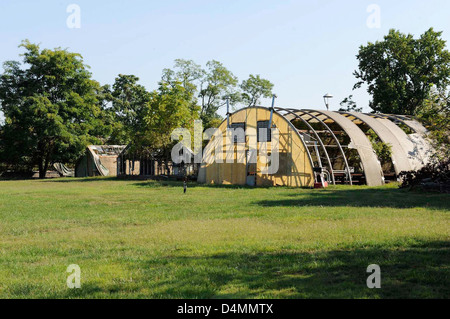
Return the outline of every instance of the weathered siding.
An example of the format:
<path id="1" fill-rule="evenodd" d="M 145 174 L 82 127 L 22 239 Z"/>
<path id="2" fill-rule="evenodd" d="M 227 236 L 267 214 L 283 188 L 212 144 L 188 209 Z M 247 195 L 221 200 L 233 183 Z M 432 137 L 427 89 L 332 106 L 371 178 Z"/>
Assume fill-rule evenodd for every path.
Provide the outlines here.
<path id="1" fill-rule="evenodd" d="M 258 156 L 258 162 L 256 166 L 256 186 L 270 186 L 311 187 L 314 183 L 314 179 L 312 166 L 309 160 L 307 152 L 301 139 L 295 128 L 283 117 L 276 113 L 273 114 L 273 122 L 279 130 L 279 155 L 280 165 L 277 174 L 266 175 L 261 172 L 265 165 Z M 233 149 L 234 163 L 226 163 L 226 132 L 227 122 L 225 121 L 218 127 L 223 135 L 223 143 L 224 163 L 217 163 L 207 164 L 211 160 L 205 156 L 199 175 L 199 182 L 218 184 L 224 184 L 245 185 L 247 180 L 247 164 L 237 162 L 237 156 L 244 156 L 245 152 L 242 153 L 236 152 L 237 148 L 248 150 L 249 144 L 249 139 L 256 139 L 256 136 L 246 136 L 246 144 L 240 143 L 234 144 Z M 257 121 L 268 121 L 270 118 L 270 109 L 254 107 L 241 110 L 235 113 L 230 116 L 230 124 L 244 122 L 246 125 L 246 130 L 253 129 L 256 135 Z M 218 140 L 213 138 L 204 150 L 207 155 L 211 149 L 215 149 Z M 267 142 L 267 147 L 270 152 L 271 142 Z"/>

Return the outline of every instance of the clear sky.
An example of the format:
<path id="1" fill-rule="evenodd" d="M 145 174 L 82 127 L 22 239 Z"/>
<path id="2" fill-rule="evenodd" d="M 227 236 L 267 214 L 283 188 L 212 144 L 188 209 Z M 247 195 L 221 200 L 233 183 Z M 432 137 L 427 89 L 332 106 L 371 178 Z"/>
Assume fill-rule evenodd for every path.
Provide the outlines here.
<path id="1" fill-rule="evenodd" d="M 203 65 L 213 58 L 220 61 L 242 80 L 250 74 L 258 74 L 274 83 L 278 106 L 301 108 L 325 108 L 322 97 L 326 92 L 335 96 L 331 103 L 331 109 L 338 109 L 340 100 L 353 93 L 356 101 L 368 112 L 369 97 L 363 88 L 352 92 L 355 80 L 352 74 L 357 66 L 356 55 L 360 45 L 380 39 L 392 28 L 418 36 L 431 27 L 444 32 L 443 37 L 450 40 L 450 0 L 401 0 L 389 1 L 343 0 L 285 1 L 207 0 L 185 1 L 178 0 L 138 1 L 101 0 L 89 1 L 70 0 L 50 1 L 0 0 L 0 61 L 19 59 L 18 54 L 22 52 L 17 47 L 24 38 L 48 48 L 62 47 L 82 54 L 86 63 L 90 65 L 94 78 L 103 84 L 112 83 L 117 74 L 136 74 L 148 89 L 156 88 L 162 69 L 173 65 L 173 60 L 177 58 L 191 59 Z M 66 11 L 68 4 L 78 4 L 81 10 L 81 29 L 68 29 L 66 22 L 69 15 Z M 373 12 L 366 12 L 371 3 L 380 7 L 380 28 L 369 28 L 366 21 Z M 262 104 L 269 105 L 270 101 L 264 100 Z"/>

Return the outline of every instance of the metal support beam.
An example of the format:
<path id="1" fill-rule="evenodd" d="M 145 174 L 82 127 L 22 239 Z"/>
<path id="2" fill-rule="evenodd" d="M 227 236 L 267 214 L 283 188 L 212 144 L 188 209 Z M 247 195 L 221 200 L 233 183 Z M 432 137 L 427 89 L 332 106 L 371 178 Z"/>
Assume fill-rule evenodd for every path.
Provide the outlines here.
<path id="1" fill-rule="evenodd" d="M 305 120 L 295 113 L 290 110 L 291 109 L 276 108 L 278 112 L 283 111 L 288 113 L 292 115 L 296 118 L 299 119 L 309 127 L 316 137 L 317 139 L 324 151 L 328 162 L 329 163 L 330 171 L 332 178 L 333 185 L 335 185 L 335 179 L 333 169 L 333 167 L 327 151 L 321 139 L 312 126 Z M 321 164 L 320 155 L 320 154 L 317 154 L 320 165 Z M 318 153 L 318 149 L 317 152 Z"/>
<path id="2" fill-rule="evenodd" d="M 309 110 L 302 110 L 297 112 L 302 112 L 303 114 L 307 114 L 321 123 L 332 136 L 336 143 L 337 143 L 337 147 L 339 148 L 344 160 L 349 179 L 350 185 L 353 185 L 351 171 L 345 154 L 342 146 L 334 133 L 325 122 L 318 117 L 310 113 L 313 113 Z"/>
<path id="3" fill-rule="evenodd" d="M 274 111 L 275 99 L 278 97 L 274 94 L 273 94 L 272 99 L 272 103 L 270 115 L 269 128 L 270 129 L 272 128 L 273 114 Z"/>
<path id="4" fill-rule="evenodd" d="M 229 98 L 227 95 L 226 99 L 227 113 L 227 129 L 230 128 L 230 119 L 229 104 Z"/>

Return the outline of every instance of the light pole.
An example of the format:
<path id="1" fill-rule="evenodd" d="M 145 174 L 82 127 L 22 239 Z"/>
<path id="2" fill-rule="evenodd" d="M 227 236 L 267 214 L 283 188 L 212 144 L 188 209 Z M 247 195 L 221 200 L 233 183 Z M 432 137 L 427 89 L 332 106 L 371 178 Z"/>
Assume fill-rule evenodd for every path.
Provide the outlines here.
<path id="1" fill-rule="evenodd" d="M 327 93 L 328 94 L 326 94 L 323 96 L 324 100 L 327 110 L 329 110 L 329 101 L 332 97 L 333 99 L 333 95 L 331 95 Z"/>

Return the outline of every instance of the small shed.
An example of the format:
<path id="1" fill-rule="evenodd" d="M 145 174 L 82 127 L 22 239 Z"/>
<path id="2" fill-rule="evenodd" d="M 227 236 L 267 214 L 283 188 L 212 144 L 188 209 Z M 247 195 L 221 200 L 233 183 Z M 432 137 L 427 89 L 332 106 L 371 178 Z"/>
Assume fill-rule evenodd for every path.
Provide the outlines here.
<path id="1" fill-rule="evenodd" d="M 82 177 L 105 176 L 117 176 L 118 170 L 117 171 L 118 166 L 117 162 L 119 156 L 126 147 L 126 145 L 91 145 L 86 148 L 85 155 L 77 162 L 75 170 L 75 177 Z"/>

